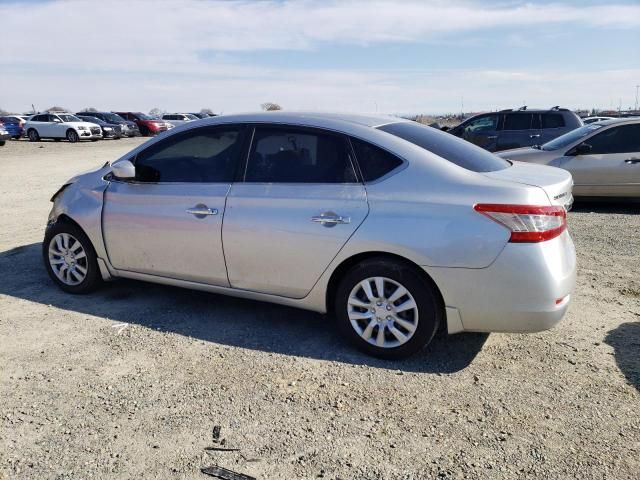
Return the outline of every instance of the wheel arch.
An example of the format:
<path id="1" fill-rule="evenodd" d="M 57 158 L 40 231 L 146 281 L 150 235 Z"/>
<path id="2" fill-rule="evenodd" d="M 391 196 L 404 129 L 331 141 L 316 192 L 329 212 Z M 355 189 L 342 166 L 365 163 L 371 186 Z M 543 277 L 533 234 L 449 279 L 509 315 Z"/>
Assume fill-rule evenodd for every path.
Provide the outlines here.
<path id="1" fill-rule="evenodd" d="M 327 284 L 325 302 L 327 312 L 332 312 L 334 304 L 336 292 L 340 281 L 349 270 L 354 266 L 366 260 L 373 258 L 384 258 L 405 264 L 414 270 L 421 277 L 435 289 L 441 307 L 444 321 L 439 328 L 446 331 L 446 315 L 444 299 L 439 287 L 430 275 L 422 268 L 414 262 L 400 255 L 381 251 L 368 251 L 358 253 L 343 260 L 333 271 Z"/>

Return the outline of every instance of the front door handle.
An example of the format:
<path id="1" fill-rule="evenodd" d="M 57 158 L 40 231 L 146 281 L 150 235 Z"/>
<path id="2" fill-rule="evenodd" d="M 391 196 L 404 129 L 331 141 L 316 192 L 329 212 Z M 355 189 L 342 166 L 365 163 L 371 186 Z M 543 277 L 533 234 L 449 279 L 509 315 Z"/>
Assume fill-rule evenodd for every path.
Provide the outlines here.
<path id="1" fill-rule="evenodd" d="M 210 208 L 203 204 L 199 204 L 194 207 L 187 209 L 186 213 L 196 216 L 198 218 L 204 218 L 211 215 L 217 215 L 219 210 Z"/>
<path id="2" fill-rule="evenodd" d="M 629 159 L 626 159 L 624 162 L 627 164 L 636 164 L 640 163 L 640 159 L 638 158 L 633 158 Z"/>
<path id="3" fill-rule="evenodd" d="M 330 212 L 324 212 L 317 216 L 312 216 L 311 221 L 315 223 L 319 223 L 326 227 L 333 227 L 338 224 L 349 224 L 351 221 L 350 217 L 344 217 L 337 214 L 333 212 L 329 211 Z"/>
<path id="4" fill-rule="evenodd" d="M 489 140 L 493 140 L 497 139 L 497 135 L 495 136 L 487 136 L 486 138 Z"/>
<path id="5" fill-rule="evenodd" d="M 530 138 L 538 138 L 542 135 L 538 134 L 533 134 L 528 137 Z"/>

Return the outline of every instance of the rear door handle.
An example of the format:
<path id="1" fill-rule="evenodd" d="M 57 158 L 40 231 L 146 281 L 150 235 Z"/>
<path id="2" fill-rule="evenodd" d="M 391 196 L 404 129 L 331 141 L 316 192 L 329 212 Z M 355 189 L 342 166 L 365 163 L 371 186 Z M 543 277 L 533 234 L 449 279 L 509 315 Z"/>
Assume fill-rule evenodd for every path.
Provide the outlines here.
<path id="1" fill-rule="evenodd" d="M 538 134 L 533 134 L 528 137 L 530 138 L 538 138 L 542 135 Z"/>
<path id="2" fill-rule="evenodd" d="M 487 136 L 486 138 L 489 140 L 493 140 L 497 139 L 497 136 Z"/>
<path id="3" fill-rule="evenodd" d="M 326 227 L 333 227 L 338 224 L 349 224 L 351 221 L 350 217 L 344 217 L 337 214 L 333 212 L 324 212 L 318 216 L 312 216 L 311 221 L 315 223 L 319 223 Z"/>
<path id="4" fill-rule="evenodd" d="M 627 164 L 636 164 L 640 163 L 640 159 L 636 158 L 632 158 L 630 159 L 626 159 L 624 162 Z"/>
<path id="5" fill-rule="evenodd" d="M 196 216 L 198 218 L 204 218 L 211 215 L 217 215 L 219 210 L 210 208 L 203 204 L 199 204 L 194 207 L 187 209 L 186 213 Z"/>

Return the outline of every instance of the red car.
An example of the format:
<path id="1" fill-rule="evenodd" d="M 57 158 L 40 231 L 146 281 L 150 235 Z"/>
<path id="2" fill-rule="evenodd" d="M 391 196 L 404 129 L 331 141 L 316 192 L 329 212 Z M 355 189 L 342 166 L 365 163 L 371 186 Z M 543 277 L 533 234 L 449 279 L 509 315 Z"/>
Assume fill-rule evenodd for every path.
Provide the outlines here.
<path id="1" fill-rule="evenodd" d="M 168 128 L 166 122 L 152 118 L 145 114 L 140 112 L 113 112 L 125 119 L 136 123 L 139 128 L 141 135 L 146 136 L 152 136 L 167 130 Z"/>

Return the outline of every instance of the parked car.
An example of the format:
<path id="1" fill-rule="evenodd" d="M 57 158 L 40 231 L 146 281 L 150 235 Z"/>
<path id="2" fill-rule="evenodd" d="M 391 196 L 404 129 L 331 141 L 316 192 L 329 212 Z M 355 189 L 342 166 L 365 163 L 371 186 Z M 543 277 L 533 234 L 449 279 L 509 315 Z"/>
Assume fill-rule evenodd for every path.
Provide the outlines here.
<path id="1" fill-rule="evenodd" d="M 567 109 L 556 107 L 546 110 L 527 109 L 524 107 L 518 110 L 505 110 L 473 116 L 447 132 L 471 142 L 491 152 L 542 144 L 583 125 L 579 116 Z"/>
<path id="2" fill-rule="evenodd" d="M 588 124 L 602 121 L 607 120 L 612 120 L 616 119 L 614 117 L 600 116 L 593 116 L 591 117 L 587 117 L 582 119 L 582 120 L 585 125 Z"/>
<path id="3" fill-rule="evenodd" d="M 43 113 L 32 116 L 26 123 L 24 128 L 30 141 L 38 141 L 45 138 L 50 138 L 55 140 L 66 139 L 70 142 L 74 143 L 80 140 L 89 140 L 96 141 L 102 138 L 102 132 L 100 126 L 94 123 L 82 121 L 77 117 L 69 113 Z"/>
<path id="4" fill-rule="evenodd" d="M 23 124 L 22 120 L 17 117 L 13 116 L 0 116 L 0 122 L 4 125 L 5 129 L 9 132 L 10 136 L 15 139 L 20 139 L 24 135 L 24 131 Z"/>
<path id="5" fill-rule="evenodd" d="M 68 180 L 54 195 L 43 245 L 44 264 L 52 280 L 68 293 L 90 293 L 103 279 L 132 278 L 278 303 L 336 315 L 341 332 L 367 353 L 387 358 L 399 358 L 415 352 L 427 344 L 441 326 L 450 333 L 465 331 L 529 332 L 548 329 L 561 320 L 569 304 L 575 279 L 575 250 L 567 229 L 564 202 L 571 194 L 571 174 L 560 169 L 507 161 L 454 136 L 410 121 L 390 117 L 268 112 L 254 114 L 222 116 L 182 125 L 169 134 L 149 141 L 111 163 Z"/>
<path id="6" fill-rule="evenodd" d="M 100 126 L 102 133 L 103 138 L 107 138 L 118 139 L 122 138 L 122 130 L 120 125 L 108 123 L 96 117 L 87 116 L 81 115 L 77 115 L 81 120 L 94 123 Z"/>
<path id="7" fill-rule="evenodd" d="M 570 171 L 574 180 L 574 195 L 584 197 L 640 197 L 640 119 L 613 119 L 589 124 L 566 134 L 536 148 L 525 148 L 500 152 L 500 157 L 517 161 L 555 166 Z"/>
<path id="8" fill-rule="evenodd" d="M 76 115 L 92 117 L 99 119 L 110 124 L 120 125 L 123 136 L 132 137 L 141 135 L 140 131 L 136 123 L 132 121 L 126 120 L 122 117 L 112 112 L 88 112 L 78 112 Z"/>
<path id="9" fill-rule="evenodd" d="M 164 114 L 161 119 L 175 126 L 177 126 L 187 122 L 189 122 L 200 119 L 199 117 L 193 114 L 183 113 L 176 113 L 172 114 Z"/>
<path id="10" fill-rule="evenodd" d="M 140 112 L 113 112 L 125 119 L 136 123 L 140 131 L 143 136 L 152 136 L 162 132 L 168 130 L 166 122 L 157 119 L 153 119 L 149 116 Z"/>
<path id="11" fill-rule="evenodd" d="M 4 126 L 4 124 L 0 123 L 0 146 L 4 146 L 7 140 L 11 139 L 11 135 L 9 132 Z"/>
<path id="12" fill-rule="evenodd" d="M 212 116 L 216 116 L 214 114 L 198 113 L 196 113 L 190 112 L 189 115 L 192 115 L 200 119 L 208 118 Z"/>

